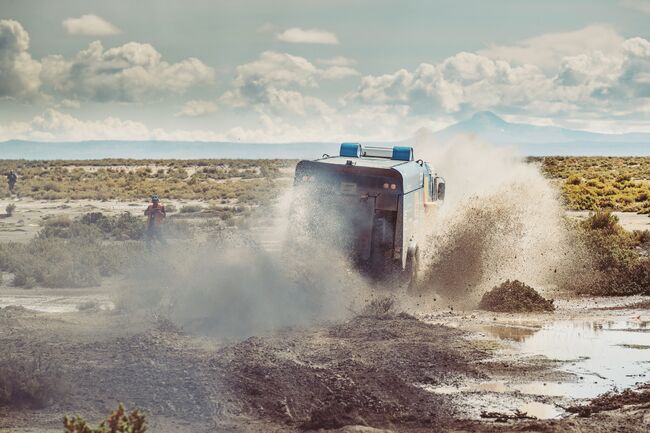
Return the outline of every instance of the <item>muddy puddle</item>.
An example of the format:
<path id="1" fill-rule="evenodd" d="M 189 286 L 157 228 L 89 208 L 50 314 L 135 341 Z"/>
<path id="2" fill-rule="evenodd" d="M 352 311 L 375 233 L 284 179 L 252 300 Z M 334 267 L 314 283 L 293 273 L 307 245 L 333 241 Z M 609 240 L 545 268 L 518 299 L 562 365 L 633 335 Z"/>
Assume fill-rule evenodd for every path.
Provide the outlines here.
<path id="1" fill-rule="evenodd" d="M 511 342 L 508 351 L 517 356 L 543 356 L 553 360 L 564 361 L 559 370 L 574 374 L 578 380 L 574 382 L 552 383 L 533 383 L 517 385 L 516 389 L 523 393 L 578 398 L 591 398 L 616 388 L 623 389 L 650 378 L 650 321 L 640 320 L 614 320 L 601 322 L 577 321 L 560 321 L 547 324 L 536 330 L 528 328 L 513 337 L 513 330 L 503 326 L 497 327 L 485 326 L 484 331 L 490 336 Z"/>
<path id="2" fill-rule="evenodd" d="M 589 399 L 606 392 L 631 387 L 638 383 L 650 381 L 650 321 L 637 318 L 627 319 L 617 318 L 613 320 L 592 321 L 584 320 L 559 320 L 538 326 L 493 324 L 465 326 L 482 337 L 499 341 L 504 348 L 497 351 L 499 361 L 530 359 L 543 357 L 557 362 L 558 377 L 570 377 L 571 379 L 554 382 L 538 380 L 534 377 L 518 377 L 511 380 L 462 383 L 455 386 L 438 386 L 420 385 L 432 393 L 453 394 L 459 405 L 472 418 L 479 416 L 481 411 L 499 411 L 509 413 L 518 410 L 541 419 L 551 419 L 564 415 L 561 407 L 571 400 Z"/>

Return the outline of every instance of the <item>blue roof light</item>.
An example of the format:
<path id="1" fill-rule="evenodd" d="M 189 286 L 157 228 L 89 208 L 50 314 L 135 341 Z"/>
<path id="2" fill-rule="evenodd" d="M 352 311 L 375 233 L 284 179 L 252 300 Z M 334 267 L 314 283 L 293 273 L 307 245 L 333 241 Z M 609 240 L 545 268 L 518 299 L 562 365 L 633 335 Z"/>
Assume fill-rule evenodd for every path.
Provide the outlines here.
<path id="1" fill-rule="evenodd" d="M 342 143 L 340 147 L 340 157 L 354 157 L 356 158 L 360 157 L 361 151 L 361 145 L 358 143 Z"/>
<path id="2" fill-rule="evenodd" d="M 394 146 L 391 159 L 395 160 L 406 161 L 413 161 L 413 148 L 404 146 Z"/>

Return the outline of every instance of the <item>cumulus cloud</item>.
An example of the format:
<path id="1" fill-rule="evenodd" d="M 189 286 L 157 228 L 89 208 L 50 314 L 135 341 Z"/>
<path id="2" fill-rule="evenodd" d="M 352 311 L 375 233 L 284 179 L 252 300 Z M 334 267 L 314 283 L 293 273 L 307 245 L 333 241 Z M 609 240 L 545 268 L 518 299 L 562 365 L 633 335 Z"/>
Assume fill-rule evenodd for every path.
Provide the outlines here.
<path id="1" fill-rule="evenodd" d="M 94 120 L 83 120 L 71 115 L 52 109 L 47 109 L 44 113 L 24 122 L 16 122 L 5 125 L 0 124 L 0 141 L 15 139 L 42 141 L 131 140 L 202 141 L 286 142 L 313 141 L 373 140 L 402 139 L 420 126 L 435 128 L 436 124 L 426 119 L 415 119 L 408 116 L 408 109 L 385 106 L 369 106 L 357 110 L 339 113 L 331 112 L 321 117 L 312 117 L 293 123 L 289 118 L 265 112 L 260 112 L 254 126 L 240 126 L 226 129 L 222 132 L 212 130 L 196 129 L 191 130 L 152 128 L 141 122 L 111 117 Z"/>
<path id="2" fill-rule="evenodd" d="M 152 45 L 133 42 L 105 50 L 101 42 L 95 41 L 90 44 L 87 49 L 80 51 L 71 60 L 59 55 L 46 56 L 42 61 L 43 68 L 41 78 L 58 93 L 69 99 L 90 100 L 102 102 L 111 101 L 129 102 L 151 100 L 156 100 L 169 93 L 179 94 L 196 85 L 212 83 L 214 76 L 214 70 L 196 58 L 189 58 L 176 63 L 169 63 L 163 60 L 161 55 Z"/>
<path id="3" fill-rule="evenodd" d="M 215 102 L 206 100 L 190 100 L 185 103 L 176 114 L 177 117 L 199 117 L 207 115 L 216 112 L 218 108 L 217 104 Z"/>
<path id="4" fill-rule="evenodd" d="M 39 94 L 41 64 L 33 59 L 28 51 L 29 47 L 29 35 L 18 21 L 10 20 L 0 20 L 0 98 L 6 97 L 23 100 L 36 98 Z"/>
<path id="5" fill-rule="evenodd" d="M 339 44 L 338 38 L 334 33 L 318 29 L 305 29 L 294 27 L 295 28 L 290 28 L 280 33 L 276 34 L 276 39 L 283 42 L 298 44 L 318 44 L 335 45 Z"/>
<path id="6" fill-rule="evenodd" d="M 334 80 L 343 78 L 348 77 L 361 75 L 358 71 L 353 68 L 346 66 L 331 66 L 323 71 L 322 75 L 324 79 L 329 79 Z"/>
<path id="7" fill-rule="evenodd" d="M 150 128 L 145 123 L 129 120 L 125 120 L 115 117 L 108 117 L 97 120 L 83 120 L 68 114 L 62 113 L 54 109 L 47 109 L 43 114 L 36 116 L 27 122 L 15 122 L 5 125 L 0 125 L 0 141 L 15 139 L 43 141 L 75 141 L 98 140 L 164 140 L 187 141 L 221 141 L 225 139 L 225 135 L 206 130 L 166 130 L 159 128 Z"/>
<path id="8" fill-rule="evenodd" d="M 461 52 L 436 64 L 423 63 L 413 71 L 403 69 L 390 74 L 362 77 L 360 87 L 346 98 L 348 103 L 406 105 L 416 113 L 429 113 L 434 115 L 459 114 L 488 109 L 517 114 L 526 113 L 531 116 L 551 116 L 620 117 L 641 115 L 650 102 L 650 42 L 642 38 L 625 39 L 618 37 L 606 38 L 598 50 L 590 46 L 577 54 L 566 55 L 560 51 L 554 54 L 555 68 L 547 68 L 547 59 L 543 56 L 539 57 L 540 64 L 526 63 L 521 51 L 508 62 L 502 52 L 491 52 L 496 58 L 488 56 L 487 52 L 477 53 Z M 556 41 L 555 37 L 533 39 L 539 40 Z M 611 45 L 612 40 L 618 41 L 616 46 Z"/>
<path id="9" fill-rule="evenodd" d="M 338 56 L 330 58 L 317 59 L 317 63 L 328 66 L 351 66 L 357 63 L 356 60 L 347 57 L 341 56 Z"/>
<path id="10" fill-rule="evenodd" d="M 62 24 L 67 33 L 73 35 L 102 36 L 114 35 L 121 33 L 120 29 L 115 26 L 101 17 L 93 14 L 87 14 L 77 18 L 68 18 L 63 21 Z"/>
<path id="11" fill-rule="evenodd" d="M 504 60 L 517 65 L 526 64 L 534 64 L 545 69 L 554 69 L 563 57 L 577 55 L 595 51 L 599 51 L 606 55 L 613 55 L 619 52 L 624 39 L 613 27 L 603 24 L 594 24 L 575 31 L 550 33 L 526 39 L 513 45 L 494 45 L 479 51 L 478 54 L 492 59 Z"/>
<path id="12" fill-rule="evenodd" d="M 486 109 L 500 104 L 505 100 L 520 101 L 532 98 L 545 90 L 544 76 L 539 68 L 531 65 L 516 67 L 504 61 L 497 61 L 472 53 L 462 52 L 445 60 L 440 65 L 422 64 L 412 72 L 404 69 L 397 71 L 393 74 L 363 77 L 360 87 L 352 95 L 352 99 L 362 103 L 389 104 L 404 104 L 412 107 L 418 111 L 433 113 L 443 113 L 457 112 L 471 105 L 471 109 Z"/>
<path id="13" fill-rule="evenodd" d="M 326 69 L 321 69 L 302 57 L 271 51 L 265 51 L 257 60 L 237 67 L 231 90 L 227 91 L 220 99 L 223 104 L 235 107 L 255 107 L 258 111 L 265 108 L 280 112 L 285 111 L 292 114 L 303 116 L 310 114 L 326 114 L 332 110 L 327 104 L 318 98 L 302 94 L 303 89 L 317 88 L 319 79 L 338 79 L 359 73 L 349 67 L 333 66 Z"/>

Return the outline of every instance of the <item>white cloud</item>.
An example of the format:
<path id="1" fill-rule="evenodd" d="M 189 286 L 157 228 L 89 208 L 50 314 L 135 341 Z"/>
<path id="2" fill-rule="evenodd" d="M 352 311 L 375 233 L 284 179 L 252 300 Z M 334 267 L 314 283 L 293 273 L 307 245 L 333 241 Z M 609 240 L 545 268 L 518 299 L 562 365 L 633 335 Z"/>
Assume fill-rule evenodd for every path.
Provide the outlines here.
<path id="1" fill-rule="evenodd" d="M 479 54 L 492 59 L 504 60 L 514 64 L 534 64 L 544 69 L 554 69 L 563 57 L 582 54 L 597 50 L 607 55 L 614 55 L 619 52 L 624 38 L 615 31 L 613 27 L 603 24 L 594 24 L 578 30 L 566 32 L 549 33 L 527 39 L 513 45 L 494 45 L 477 52 Z"/>
<path id="2" fill-rule="evenodd" d="M 111 117 L 95 120 L 82 120 L 74 116 L 50 109 L 26 122 L 16 122 L 6 125 L 0 125 L 0 141 L 14 139 L 44 141 L 130 140 L 212 141 L 278 142 L 321 141 L 337 142 L 348 139 L 355 140 L 367 139 L 372 140 L 401 139 L 419 126 L 433 126 L 429 120 L 409 119 L 407 109 L 384 106 L 375 106 L 348 113 L 330 113 L 324 116 L 302 119 L 298 122 L 293 122 L 285 116 L 278 116 L 264 112 L 259 113 L 258 120 L 253 127 L 239 126 L 221 132 L 201 129 L 192 130 L 152 128 L 141 122 Z"/>
<path id="3" fill-rule="evenodd" d="M 314 65 L 305 58 L 288 54 L 271 51 L 262 52 L 258 60 L 236 67 L 235 87 L 249 86 L 254 87 L 260 87 L 270 85 L 284 86 L 289 85 L 297 85 L 303 87 L 316 87 L 317 83 L 316 79 L 319 71 Z"/>
<path id="4" fill-rule="evenodd" d="M 325 115 L 334 111 L 325 102 L 318 98 L 312 96 L 304 95 L 297 91 L 278 89 L 271 87 L 266 90 L 266 98 L 265 105 L 269 108 L 276 112 L 292 114 L 301 116 L 314 115 Z M 259 111 L 263 111 L 264 107 L 260 105 L 257 107 Z"/>
<path id="5" fill-rule="evenodd" d="M 130 140 L 147 139 L 149 132 L 147 127 L 143 124 L 131 121 L 123 121 L 117 118 L 109 117 L 100 121 L 82 121 L 70 115 L 62 113 L 53 109 L 48 109 L 42 114 L 27 122 L 17 122 L 0 128 L 0 140 L 15 139 L 54 141 L 73 141 L 107 139 Z"/>
<path id="6" fill-rule="evenodd" d="M 357 63 L 356 60 L 347 57 L 341 56 L 336 56 L 336 57 L 321 59 L 317 59 L 317 63 L 328 66 L 351 66 Z"/>
<path id="7" fill-rule="evenodd" d="M 650 0 L 621 0 L 621 5 L 644 13 L 646 14 L 650 14 Z"/>
<path id="8" fill-rule="evenodd" d="M 43 68 L 41 78 L 58 93 L 69 99 L 101 101 L 118 101 L 127 102 L 157 100 L 170 93 L 181 94 L 193 86 L 211 83 L 214 78 L 214 70 L 196 58 L 189 58 L 176 63 L 169 63 L 163 60 L 161 55 L 152 45 L 133 42 L 105 50 L 101 42 L 95 41 L 90 44 L 88 48 L 79 52 L 69 60 L 59 55 L 46 56 L 42 61 Z"/>
<path id="9" fill-rule="evenodd" d="M 534 97 L 545 90 L 544 76 L 538 68 L 530 65 L 515 67 L 503 61 L 496 61 L 471 53 L 463 52 L 449 58 L 438 65 L 422 64 L 412 72 L 403 69 L 391 74 L 363 77 L 360 87 L 349 98 L 362 103 L 389 104 L 404 104 L 412 107 L 418 112 L 439 113 L 437 114 L 458 112 L 469 106 L 473 109 L 486 109 L 501 104 L 504 100 L 519 101 Z"/>
<path id="10" fill-rule="evenodd" d="M 215 102 L 206 100 L 190 100 L 185 103 L 176 114 L 177 117 L 199 117 L 207 115 L 216 112 L 218 108 L 217 104 Z"/>
<path id="11" fill-rule="evenodd" d="M 268 108 L 277 113 L 284 112 L 302 116 L 309 114 L 323 114 L 332 110 L 326 103 L 315 97 L 301 94 L 302 90 L 317 87 L 319 78 L 330 79 L 337 79 L 357 73 L 350 68 L 334 67 L 323 70 L 315 66 L 305 58 L 284 53 L 268 51 L 261 54 L 257 60 L 237 67 L 231 90 L 227 91 L 220 99 L 223 104 L 239 108 L 252 107 L 259 111 Z"/>
<path id="12" fill-rule="evenodd" d="M 39 89 L 41 82 L 39 77 L 41 69 L 40 63 L 32 58 L 29 52 L 29 36 L 20 23 L 13 20 L 0 20 L 0 98 L 7 97 L 22 100 L 33 99 L 39 96 Z"/>
<path id="13" fill-rule="evenodd" d="M 121 33 L 120 29 L 104 19 L 94 14 L 87 14 L 77 18 L 68 18 L 63 21 L 62 24 L 67 33 L 73 35 L 102 36 L 114 35 Z"/>
<path id="14" fill-rule="evenodd" d="M 285 116 L 279 116 L 264 112 L 260 113 L 256 127 L 234 127 L 225 134 L 228 141 L 255 142 L 290 142 L 311 141 L 340 142 L 348 140 L 357 141 L 380 141 L 401 140 L 409 136 L 416 130 L 423 127 L 434 129 L 439 129 L 442 125 L 426 118 L 411 116 L 407 107 L 383 106 L 365 106 L 357 109 L 333 112 L 317 117 L 309 117 L 298 122 L 293 122 Z"/>
<path id="15" fill-rule="evenodd" d="M 75 109 L 79 109 L 81 105 L 80 101 L 76 100 L 64 99 L 58 103 L 58 106 L 62 108 Z"/>
<path id="16" fill-rule="evenodd" d="M 438 116 L 448 114 L 460 115 L 464 113 L 488 109 L 508 113 L 526 113 L 532 117 L 538 116 L 625 119 L 641 118 L 650 102 L 650 42 L 642 38 L 624 39 L 618 36 L 604 40 L 602 50 L 587 46 L 582 53 L 567 55 L 556 51 L 554 55 L 554 68 L 547 68 L 548 59 L 543 56 L 539 59 L 542 64 L 520 63 L 526 58 L 520 56 L 509 61 L 490 57 L 486 54 L 458 53 L 437 64 L 422 64 L 413 71 L 403 69 L 390 74 L 363 77 L 357 90 L 345 98 L 348 103 L 404 105 L 410 107 L 413 113 L 427 113 Z M 534 47 L 543 39 L 554 45 L 556 37 L 542 37 L 535 38 Z M 611 46 L 612 39 L 619 41 L 618 46 Z M 492 53 L 499 58 L 505 56 Z M 539 51 L 544 52 L 540 44 Z"/>
<path id="17" fill-rule="evenodd" d="M 346 66 L 331 66 L 323 71 L 322 75 L 324 79 L 329 79 L 334 80 L 352 76 L 357 76 L 361 74 L 353 68 Z"/>
<path id="18" fill-rule="evenodd" d="M 304 29 L 295 27 L 286 30 L 280 33 L 276 34 L 276 39 L 283 42 L 298 44 L 320 44 L 335 45 L 339 44 L 338 38 L 334 33 L 318 29 Z"/>
<path id="19" fill-rule="evenodd" d="M 225 135 L 206 130 L 166 130 L 158 128 L 151 128 L 140 122 L 110 117 L 98 120 L 83 120 L 53 109 L 48 109 L 42 114 L 26 122 L 16 122 L 6 125 L 0 125 L 0 141 L 15 139 L 43 141 L 75 141 L 98 140 L 164 140 L 187 141 L 225 141 Z"/>

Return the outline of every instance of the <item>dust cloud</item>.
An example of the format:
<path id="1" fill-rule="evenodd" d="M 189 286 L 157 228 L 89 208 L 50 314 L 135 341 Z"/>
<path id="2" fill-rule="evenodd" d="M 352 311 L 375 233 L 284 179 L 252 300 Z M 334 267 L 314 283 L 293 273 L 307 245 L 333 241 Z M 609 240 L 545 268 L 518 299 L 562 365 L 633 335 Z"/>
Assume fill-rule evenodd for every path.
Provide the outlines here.
<path id="1" fill-rule="evenodd" d="M 306 231 L 301 216 L 306 202 L 300 190 L 290 190 L 281 195 L 265 221 L 272 221 L 269 225 L 248 231 L 222 230 L 209 240 L 199 243 L 177 242 L 152 255 L 148 255 L 127 279 L 127 290 L 121 294 L 120 306 L 135 311 L 147 310 L 159 317 L 168 319 L 188 332 L 221 337 L 242 337 L 267 334 L 286 327 L 306 325 L 318 321 L 341 320 L 358 311 L 365 299 L 367 287 L 364 279 L 353 270 L 339 251 L 331 246 L 292 242 L 293 236 Z"/>
<path id="2" fill-rule="evenodd" d="M 528 162 L 513 149 L 490 145 L 471 138 L 460 138 L 444 145 L 421 139 L 414 143 L 416 156 L 430 162 L 438 174 L 447 180 L 447 196 L 419 243 L 423 254 L 420 266 L 419 296 L 415 297 L 403 287 L 393 287 L 392 291 L 369 281 L 356 271 L 340 241 L 350 239 L 345 226 L 336 222 L 355 219 L 354 215 L 341 218 L 335 206 L 319 203 L 317 218 L 313 218 L 314 197 L 323 197 L 303 188 L 291 188 L 279 197 L 262 230 L 222 231 L 216 238 L 200 243 L 178 243 L 143 261 L 129 280 L 125 303 L 137 308 L 147 307 L 191 332 L 217 336 L 236 337 L 265 334 L 285 327 L 305 325 L 324 320 L 341 320 L 358 312 L 374 297 L 391 295 L 399 299 L 400 306 L 407 309 L 416 302 L 421 310 L 450 304 L 473 308 L 483 293 L 506 280 L 520 280 L 542 292 L 553 290 L 567 273 L 571 273 L 573 249 L 558 193 L 535 165 Z"/>
<path id="3" fill-rule="evenodd" d="M 548 291 L 555 288 L 563 276 L 571 272 L 570 259 L 573 253 L 568 229 L 564 220 L 564 214 L 557 191 L 541 173 L 538 166 L 527 162 L 515 149 L 481 142 L 472 137 L 458 137 L 449 143 L 439 144 L 422 137 L 414 143 L 416 156 L 432 163 L 433 167 L 447 182 L 446 200 L 426 232 L 421 270 L 423 276 L 420 284 L 422 293 L 436 294 L 451 302 L 461 306 L 474 305 L 482 293 L 508 279 L 518 279 L 536 288 Z"/>

